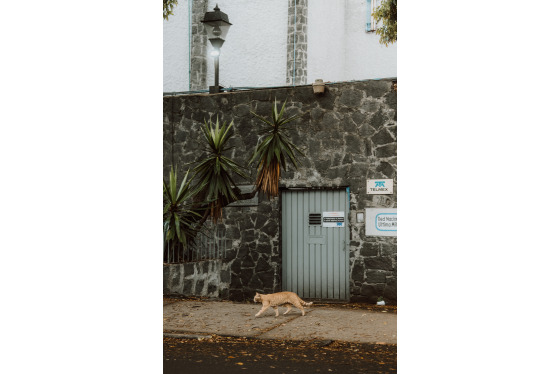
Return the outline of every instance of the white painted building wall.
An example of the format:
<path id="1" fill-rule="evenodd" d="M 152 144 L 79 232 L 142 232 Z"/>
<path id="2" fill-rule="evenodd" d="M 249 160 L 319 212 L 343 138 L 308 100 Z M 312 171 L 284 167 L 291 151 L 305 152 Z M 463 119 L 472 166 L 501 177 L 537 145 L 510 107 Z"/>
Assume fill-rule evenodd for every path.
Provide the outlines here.
<path id="1" fill-rule="evenodd" d="M 317 78 L 327 82 L 385 78 L 397 77 L 397 43 L 387 46 L 379 43 L 379 36 L 374 33 L 366 33 L 365 28 L 367 9 L 367 4 L 365 0 L 308 0 L 308 70 L 307 79 L 308 83 L 313 83 Z"/>
<path id="2" fill-rule="evenodd" d="M 346 2 L 345 23 L 345 43 L 346 47 L 345 54 L 345 80 L 353 80 L 385 78 L 397 77 L 397 44 L 391 44 L 387 47 L 379 42 L 379 36 L 374 33 L 365 33 L 366 12 L 367 6 L 365 0 L 340 0 Z M 314 3 L 318 0 L 308 0 Z"/>
<path id="3" fill-rule="evenodd" d="M 312 83 L 317 79 L 322 79 L 330 82 L 349 80 L 346 78 L 345 65 L 346 46 L 345 38 L 345 0 L 318 1 L 308 0 L 308 34 L 307 57 L 307 79 L 308 83 Z"/>
<path id="4" fill-rule="evenodd" d="M 217 1 L 221 11 L 227 14 L 231 25 L 220 54 L 220 84 L 224 87 L 264 87 L 285 85 L 286 75 L 286 56 L 288 4 L 286 0 L 214 0 Z M 210 55 L 212 48 L 208 42 L 208 68 L 207 81 L 209 85 L 214 85 L 214 66 L 213 59 Z M 209 1 L 207 11 L 212 11 L 217 3 Z"/>
<path id="5" fill-rule="evenodd" d="M 189 36 L 190 20 L 187 0 L 179 0 L 178 4 L 173 11 L 174 15 L 168 17 L 168 20 L 163 19 L 163 92 L 169 92 L 188 91 L 189 75 Z"/>
<path id="6" fill-rule="evenodd" d="M 397 48 L 396 43 L 387 47 L 379 43 L 379 38 L 375 33 L 365 33 L 366 12 L 366 0 L 308 0 L 307 51 L 307 83 L 319 78 L 330 82 L 397 77 Z M 221 52 L 220 61 L 220 84 L 225 87 L 265 87 L 286 85 L 288 12 L 288 0 L 216 0 L 221 10 L 227 14 L 232 24 Z M 180 0 L 168 22 L 164 20 L 163 45 L 164 92 L 189 91 L 189 26 L 188 0 Z M 208 63 L 207 84 L 214 85 L 214 67 L 210 44 L 208 43 Z M 208 11 L 212 11 L 217 3 L 208 1 Z"/>

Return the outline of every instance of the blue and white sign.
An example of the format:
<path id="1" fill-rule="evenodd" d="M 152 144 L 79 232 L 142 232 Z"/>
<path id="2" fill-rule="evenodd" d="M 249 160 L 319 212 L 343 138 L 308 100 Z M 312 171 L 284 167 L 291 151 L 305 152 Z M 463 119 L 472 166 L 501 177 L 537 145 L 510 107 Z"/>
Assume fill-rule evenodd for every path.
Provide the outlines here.
<path id="1" fill-rule="evenodd" d="M 393 179 L 373 179 L 371 180 L 367 180 L 367 194 L 393 194 Z"/>
<path id="2" fill-rule="evenodd" d="M 333 212 L 323 212 L 322 215 L 322 227 L 344 227 L 345 222 L 345 218 L 344 211 L 337 211 Z"/>
<path id="3" fill-rule="evenodd" d="M 397 208 L 366 208 L 366 236 L 397 236 Z"/>

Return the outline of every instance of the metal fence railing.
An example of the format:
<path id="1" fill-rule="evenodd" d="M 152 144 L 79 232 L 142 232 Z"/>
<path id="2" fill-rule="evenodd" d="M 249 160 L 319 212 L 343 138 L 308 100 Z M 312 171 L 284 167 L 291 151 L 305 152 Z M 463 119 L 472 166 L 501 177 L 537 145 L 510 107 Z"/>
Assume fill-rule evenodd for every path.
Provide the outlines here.
<path id="1" fill-rule="evenodd" d="M 163 263 L 179 263 L 218 259 L 223 258 L 227 249 L 231 248 L 231 240 L 226 238 L 226 232 L 225 228 L 215 228 L 199 233 L 195 241 L 187 246 L 184 246 L 180 243 L 173 244 L 164 242 L 163 255 Z"/>

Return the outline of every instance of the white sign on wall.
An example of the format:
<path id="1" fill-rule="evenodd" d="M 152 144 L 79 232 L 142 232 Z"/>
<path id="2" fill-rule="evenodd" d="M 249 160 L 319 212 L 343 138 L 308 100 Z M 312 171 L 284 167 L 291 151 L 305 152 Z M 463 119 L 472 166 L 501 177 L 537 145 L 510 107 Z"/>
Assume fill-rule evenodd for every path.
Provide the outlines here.
<path id="1" fill-rule="evenodd" d="M 367 194 L 393 194 L 393 179 L 372 179 L 367 181 Z"/>
<path id="2" fill-rule="evenodd" d="M 397 208 L 366 208 L 366 236 L 397 236 Z"/>
<path id="3" fill-rule="evenodd" d="M 322 215 L 322 227 L 344 227 L 345 223 L 345 220 L 344 211 L 338 211 L 334 212 L 323 212 Z"/>

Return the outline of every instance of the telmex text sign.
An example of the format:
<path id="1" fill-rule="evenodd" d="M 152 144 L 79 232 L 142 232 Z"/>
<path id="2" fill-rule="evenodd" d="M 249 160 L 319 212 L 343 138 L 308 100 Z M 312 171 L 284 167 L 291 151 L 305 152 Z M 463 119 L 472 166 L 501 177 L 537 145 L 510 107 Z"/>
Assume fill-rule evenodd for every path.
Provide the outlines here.
<path id="1" fill-rule="evenodd" d="M 397 208 L 366 208 L 366 236 L 397 236 Z"/>
<path id="2" fill-rule="evenodd" d="M 373 179 L 371 180 L 367 180 L 367 194 L 393 194 L 393 179 Z"/>

